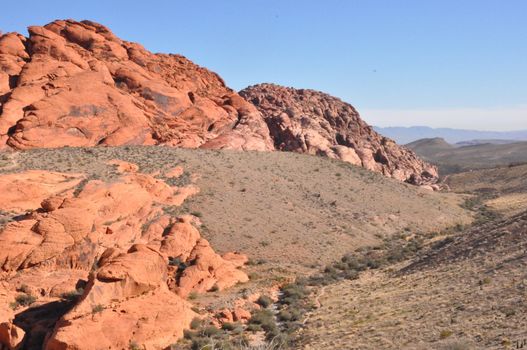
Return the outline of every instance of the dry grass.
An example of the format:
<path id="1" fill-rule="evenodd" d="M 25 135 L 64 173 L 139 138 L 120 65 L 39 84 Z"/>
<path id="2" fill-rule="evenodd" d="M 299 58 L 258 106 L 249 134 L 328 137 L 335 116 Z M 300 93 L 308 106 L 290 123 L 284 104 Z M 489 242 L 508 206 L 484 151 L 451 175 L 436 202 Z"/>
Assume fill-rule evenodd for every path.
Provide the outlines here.
<path id="1" fill-rule="evenodd" d="M 434 193 L 408 185 L 342 162 L 315 156 L 276 152 L 271 153 L 192 150 L 163 147 L 137 147 L 37 150 L 16 153 L 10 156 L 16 159 L 16 168 L 10 167 L 7 172 L 21 171 L 25 169 L 45 169 L 67 172 L 84 172 L 91 178 L 115 179 L 115 169 L 105 164 L 108 160 L 118 158 L 138 164 L 143 172 L 165 171 L 177 165 L 182 166 L 186 172 L 175 184 L 187 184 L 190 180 L 190 174 L 197 177 L 196 183 L 201 190 L 200 194 L 190 199 L 177 211 L 199 213 L 203 222 L 202 233 L 219 252 L 240 251 L 246 253 L 255 261 L 266 262 L 256 269 L 265 274 L 265 267 L 274 265 L 289 271 L 309 271 L 331 262 L 360 246 L 377 244 L 386 236 L 406 230 L 425 232 L 441 229 L 459 222 L 466 223 L 471 219 L 459 206 L 459 196 Z"/>
<path id="2" fill-rule="evenodd" d="M 407 269 L 403 274 L 390 272 L 404 267 L 407 262 L 386 270 L 368 271 L 357 280 L 339 282 L 325 288 L 325 294 L 319 298 L 322 306 L 312 314 L 303 335 L 305 349 L 337 348 L 356 349 L 505 349 L 517 339 L 525 338 L 527 326 L 527 306 L 524 301 L 527 284 L 525 272 L 527 265 L 527 213 L 504 221 L 488 223 L 457 235 L 441 244 L 432 245 L 428 254 Z"/>
<path id="3" fill-rule="evenodd" d="M 18 172 L 28 169 L 44 169 L 63 172 L 85 173 L 88 178 L 111 181 L 117 177 L 114 167 L 106 165 L 109 160 L 120 159 L 137 164 L 142 172 L 162 174 L 176 166 L 182 166 L 186 172 L 180 178 L 168 181 L 175 185 L 184 185 L 193 182 L 201 189 L 200 193 L 186 201 L 182 207 L 172 208 L 176 214 L 193 213 L 199 216 L 203 224 L 200 230 L 218 252 L 241 251 L 251 258 L 251 281 L 222 293 L 214 292 L 199 296 L 193 302 L 197 307 L 222 308 L 231 304 L 233 300 L 260 290 L 262 286 L 286 281 L 293 276 L 311 274 L 362 247 L 379 245 L 392 236 L 437 232 L 456 224 L 466 224 L 472 220 L 470 213 L 461 207 L 463 197 L 455 194 L 435 193 L 396 181 L 343 162 L 314 156 L 278 152 L 270 153 L 174 149 L 166 147 L 136 147 L 36 150 L 10 154 L 8 164 L 0 168 L 0 172 Z M 367 283 L 362 278 L 354 282 L 339 282 L 329 287 L 326 298 L 340 299 L 338 314 L 328 317 L 325 337 L 321 344 L 329 349 L 338 348 L 332 345 L 343 344 L 348 346 L 346 333 L 357 321 L 360 325 L 364 320 L 352 318 L 354 310 L 342 315 L 349 300 L 341 296 L 351 296 L 345 290 L 352 283 Z M 376 301 L 368 299 L 368 288 L 381 286 L 368 285 L 352 297 L 374 307 Z M 263 349 L 276 348 L 276 344 L 260 343 Z M 327 303 L 323 301 L 321 312 Z M 341 324 L 349 328 L 339 329 Z M 309 322 L 318 322 L 314 317 Z M 288 312 L 296 311 L 289 307 Z"/>

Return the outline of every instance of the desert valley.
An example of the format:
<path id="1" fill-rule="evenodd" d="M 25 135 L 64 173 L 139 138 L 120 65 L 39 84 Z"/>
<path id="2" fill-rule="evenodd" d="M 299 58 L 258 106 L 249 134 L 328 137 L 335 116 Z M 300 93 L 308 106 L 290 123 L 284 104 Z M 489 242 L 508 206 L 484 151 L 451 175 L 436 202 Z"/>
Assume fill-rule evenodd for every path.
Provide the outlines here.
<path id="1" fill-rule="evenodd" d="M 28 36 L 13 32 L 0 34 L 0 350 L 160 349 L 181 350 L 246 349 L 515 349 L 527 342 L 527 142 L 451 144 L 440 138 L 424 138 L 401 146 L 366 123 L 352 104 L 322 92 L 263 83 L 235 91 L 216 73 L 177 54 L 154 54 L 139 44 L 120 39 L 106 26 L 90 21 L 56 20 L 46 25 L 28 27 Z"/>

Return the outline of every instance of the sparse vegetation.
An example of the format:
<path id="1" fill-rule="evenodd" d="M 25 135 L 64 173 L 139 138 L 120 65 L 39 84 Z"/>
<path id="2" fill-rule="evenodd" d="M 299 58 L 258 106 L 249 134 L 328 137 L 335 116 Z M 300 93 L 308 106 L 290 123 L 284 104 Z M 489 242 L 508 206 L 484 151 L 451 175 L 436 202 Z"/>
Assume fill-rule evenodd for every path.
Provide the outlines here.
<path id="1" fill-rule="evenodd" d="M 92 306 L 92 314 L 95 314 L 100 313 L 104 311 L 104 306 L 100 304 L 99 304 Z"/>
<path id="2" fill-rule="evenodd" d="M 20 294 L 16 296 L 15 301 L 11 303 L 10 304 L 11 309 L 15 310 L 19 308 L 20 307 L 26 307 L 30 306 L 34 303 L 35 303 L 37 299 L 34 295 L 23 293 L 25 294 Z"/>
<path id="3" fill-rule="evenodd" d="M 202 321 L 199 325 L 195 324 L 196 328 L 184 331 L 184 337 L 188 343 L 182 345 L 184 349 L 189 347 L 193 350 L 200 350 L 204 349 L 217 350 L 229 350 L 238 349 L 244 346 L 248 346 L 248 340 L 243 333 L 243 329 L 240 325 L 236 324 L 225 323 L 223 327 L 219 329 L 212 325 Z M 172 348 L 182 348 L 174 345 Z"/>
<path id="4" fill-rule="evenodd" d="M 68 292 L 63 294 L 62 297 L 63 299 L 68 301 L 73 302 L 77 301 L 79 298 L 84 292 L 85 291 L 81 288 Z"/>
<path id="5" fill-rule="evenodd" d="M 129 350 L 141 350 L 141 349 L 140 345 L 136 342 L 134 341 L 130 341 L 129 346 Z"/>
<path id="6" fill-rule="evenodd" d="M 273 300 L 269 297 L 265 295 L 261 295 L 263 296 L 260 296 L 256 302 L 256 303 L 264 308 L 266 308 L 273 304 Z"/>

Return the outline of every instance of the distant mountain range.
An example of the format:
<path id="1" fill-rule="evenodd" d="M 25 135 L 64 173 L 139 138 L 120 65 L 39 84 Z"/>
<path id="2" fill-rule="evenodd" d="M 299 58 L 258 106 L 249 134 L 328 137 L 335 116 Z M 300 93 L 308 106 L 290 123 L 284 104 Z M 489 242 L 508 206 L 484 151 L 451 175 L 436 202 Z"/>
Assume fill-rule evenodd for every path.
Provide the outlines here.
<path id="1" fill-rule="evenodd" d="M 527 130 L 509 131 L 505 132 L 491 131 L 485 131 L 445 128 L 434 128 L 423 126 L 414 126 L 412 127 L 373 127 L 376 131 L 385 136 L 395 140 L 398 144 L 406 144 L 420 139 L 429 138 L 442 138 L 450 144 L 462 143 L 466 145 L 469 144 L 479 144 L 484 143 L 503 144 L 512 141 L 527 141 Z"/>
<path id="2" fill-rule="evenodd" d="M 472 170 L 481 169 L 527 163 L 527 142 L 500 143 L 494 144 L 489 143 L 469 144 L 459 144 L 454 145 L 447 143 L 443 138 L 430 138 L 426 139 L 421 139 L 405 145 L 412 150 L 425 160 L 437 165 L 442 175 Z"/>

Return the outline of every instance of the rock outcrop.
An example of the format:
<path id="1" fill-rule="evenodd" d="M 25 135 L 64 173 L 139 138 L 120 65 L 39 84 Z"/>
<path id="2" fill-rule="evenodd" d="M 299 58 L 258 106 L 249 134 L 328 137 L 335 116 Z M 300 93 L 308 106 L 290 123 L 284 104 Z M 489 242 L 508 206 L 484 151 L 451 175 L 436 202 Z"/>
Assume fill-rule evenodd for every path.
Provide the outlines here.
<path id="1" fill-rule="evenodd" d="M 137 165 L 116 160 L 109 163 L 117 169 L 117 174 L 106 180 L 89 178 L 85 176 L 30 171 L 17 174 L 17 188 L 35 186 L 35 179 L 42 178 L 53 185 L 57 182 L 57 191 L 13 191 L 11 195 L 18 209 L 30 211 L 7 224 L 0 232 L 0 299 L 4 306 L 0 310 L 0 348 L 17 349 L 22 345 L 27 348 L 43 348 L 51 350 L 76 349 L 128 348 L 131 341 L 146 349 L 164 349 L 177 341 L 196 315 L 185 298 L 192 292 L 199 293 L 228 288 L 237 283 L 248 281 L 248 276 L 239 268 L 248 260 L 244 255 L 233 253 L 225 253 L 225 258 L 216 253 L 195 227 L 192 216 L 175 217 L 169 214 L 187 198 L 199 190 L 192 184 L 182 187 L 171 186 L 152 175 L 139 173 Z M 27 200 L 24 196 L 32 193 L 42 196 L 46 193 L 50 196 L 42 200 L 41 206 L 34 211 L 34 200 Z M 0 184 L 11 178 L 12 174 L 0 175 Z M 0 202 L 0 210 L 11 204 Z"/>
<path id="2" fill-rule="evenodd" d="M 170 54 L 153 54 L 138 44 L 124 41 L 115 36 L 108 28 L 90 21 L 58 20 L 42 27 L 28 27 L 28 38 L 16 33 L 0 35 L 0 146 L 21 149 L 72 146 L 86 147 L 100 145 L 152 145 L 161 144 L 175 147 L 271 151 L 275 149 L 321 155 L 343 160 L 409 183 L 419 184 L 432 183 L 438 178 L 436 169 L 417 158 L 414 153 L 375 133 L 372 128 L 365 124 L 352 106 L 328 95 L 310 90 L 298 90 L 266 84 L 251 87 L 240 92 L 243 97 L 227 87 L 218 75 L 193 63 L 182 56 Z"/>
<path id="3" fill-rule="evenodd" d="M 64 174 L 53 172 L 37 170 L 33 170 L 23 173 L 5 174 L 0 177 L 0 207 L 2 210 L 9 211 L 21 212 L 25 210 L 31 210 L 39 208 L 43 200 L 49 197 L 63 193 L 73 188 L 79 184 L 83 177 L 81 174 Z"/>
<path id="4" fill-rule="evenodd" d="M 273 149 L 267 128 L 258 111 L 235 92 L 228 88 L 218 75 L 178 55 L 152 54 L 140 45 L 120 40 L 106 27 L 90 21 L 59 20 L 42 27 L 28 27 L 29 38 L 11 32 L 0 37 L 0 143 L 19 149 L 46 147 L 110 145 L 134 144 L 138 145 L 163 144 L 180 147 L 228 148 L 246 150 L 269 150 Z"/>
<path id="5" fill-rule="evenodd" d="M 254 104 L 263 115 L 270 131 L 276 149 L 331 157 L 355 164 L 396 179 L 419 185 L 437 182 L 438 173 L 435 167 L 422 161 L 411 151 L 398 145 L 392 140 L 380 135 L 362 120 L 353 106 L 327 94 L 313 90 L 288 88 L 272 84 L 261 84 L 244 89 L 240 93 L 246 100 Z"/>

